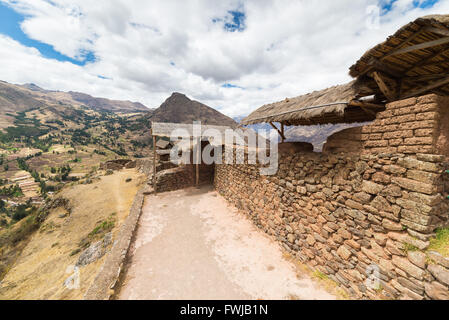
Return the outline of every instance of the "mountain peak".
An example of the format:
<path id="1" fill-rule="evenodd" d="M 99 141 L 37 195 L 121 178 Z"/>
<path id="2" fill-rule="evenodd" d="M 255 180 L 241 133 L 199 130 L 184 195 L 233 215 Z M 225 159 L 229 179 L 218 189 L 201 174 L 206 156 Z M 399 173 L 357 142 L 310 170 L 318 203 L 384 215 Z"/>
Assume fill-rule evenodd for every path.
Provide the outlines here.
<path id="1" fill-rule="evenodd" d="M 45 90 L 33 83 L 27 83 L 23 85 L 23 87 L 28 89 L 32 91 L 41 91 L 41 92 L 45 91 Z"/>
<path id="2" fill-rule="evenodd" d="M 192 100 L 188 98 L 185 94 L 177 92 L 173 92 L 169 98 L 166 100 L 168 101 L 172 100 L 177 99 L 188 101 L 192 101 Z"/>
<path id="3" fill-rule="evenodd" d="M 172 97 L 176 96 L 180 96 L 187 97 L 185 94 L 177 92 L 173 92 L 171 96 Z"/>
<path id="4" fill-rule="evenodd" d="M 209 125 L 220 125 L 234 127 L 237 125 L 235 121 L 216 110 L 202 103 L 190 99 L 184 94 L 177 92 L 173 92 L 171 96 L 157 109 L 155 111 L 151 119 L 152 121 L 157 122 L 186 123 L 191 123 L 194 121 L 201 121 L 201 123 Z"/>

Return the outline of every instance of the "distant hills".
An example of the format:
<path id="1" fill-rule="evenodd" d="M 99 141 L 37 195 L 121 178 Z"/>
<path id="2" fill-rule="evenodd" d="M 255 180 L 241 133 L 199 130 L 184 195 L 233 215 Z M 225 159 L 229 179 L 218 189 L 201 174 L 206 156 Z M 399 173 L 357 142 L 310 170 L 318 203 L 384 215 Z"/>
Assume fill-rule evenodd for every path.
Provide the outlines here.
<path id="1" fill-rule="evenodd" d="M 111 100 L 103 98 L 96 98 L 84 93 L 74 92 L 71 91 L 67 93 L 72 97 L 72 99 L 78 102 L 86 105 L 95 110 L 100 111 L 104 111 L 106 110 L 114 112 L 122 112 L 126 113 L 139 112 L 148 112 L 149 108 L 142 104 L 138 102 Z"/>
<path id="2" fill-rule="evenodd" d="M 0 80 L 0 129 L 10 131 L 15 127 L 34 126 L 51 134 L 70 133 L 66 130 L 85 130 L 95 137 L 102 131 L 101 141 L 102 145 L 113 144 L 120 145 L 117 141 L 122 140 L 122 149 L 128 151 L 136 149 L 135 146 L 143 147 L 148 145 L 151 141 L 151 122 L 191 123 L 196 120 L 204 124 L 237 127 L 237 122 L 218 111 L 199 102 L 189 99 L 186 95 L 174 92 L 158 109 L 150 109 L 138 102 L 120 101 L 94 97 L 87 94 L 71 91 L 67 92 L 46 90 L 32 83 L 21 85 L 14 85 Z M 109 141 L 107 132 L 116 134 L 114 141 Z M 19 121 L 17 117 L 29 119 L 26 121 Z M 125 141 L 132 143 L 132 145 L 124 144 Z"/>
<path id="3" fill-rule="evenodd" d="M 348 128 L 361 126 L 363 124 L 359 124 L 332 124 L 324 125 L 306 126 L 290 127 L 286 132 L 286 136 L 289 141 L 294 141 L 307 142 L 313 144 L 315 152 L 321 152 L 324 145 L 327 140 L 327 138 L 337 132 L 344 130 Z"/>
<path id="4" fill-rule="evenodd" d="M 70 91 L 68 92 L 46 90 L 34 84 L 14 85 L 0 80 L 0 111 L 5 111 L 20 112 L 52 105 L 66 106 L 85 107 L 94 111 L 103 112 L 124 113 L 122 114 L 141 113 L 148 121 L 161 122 L 184 123 L 190 123 L 195 120 L 200 121 L 204 124 L 230 126 L 235 127 L 237 124 L 233 119 L 202 103 L 189 99 L 185 94 L 174 92 L 158 109 L 151 109 L 139 102 L 121 101 L 95 97 L 84 93 Z"/>
<path id="5" fill-rule="evenodd" d="M 0 82 L 0 128 L 4 128 L 13 124 L 13 118 L 11 118 L 10 113 L 44 108 L 48 111 L 58 109 L 58 114 L 64 113 L 68 116 L 73 111 L 65 107 L 83 108 L 95 112 L 106 112 L 127 115 L 128 126 L 130 126 L 129 122 L 134 123 L 133 127 L 140 129 L 133 133 L 134 139 L 140 141 L 141 139 L 148 140 L 151 122 L 191 123 L 195 121 L 200 121 L 204 124 L 236 127 L 244 117 L 237 117 L 233 119 L 202 103 L 189 99 L 185 94 L 174 92 L 158 109 L 151 109 L 138 102 L 112 100 L 104 98 L 99 98 L 83 93 L 71 91 L 67 92 L 46 90 L 34 84 L 16 85 L 1 81 Z M 316 151 L 320 151 L 329 136 L 337 132 L 361 124 L 338 124 L 334 125 L 286 127 L 286 136 L 289 141 L 297 141 L 313 143 Z M 272 129 L 268 123 L 247 126 L 255 130 L 261 129 L 268 130 Z"/>
<path id="6" fill-rule="evenodd" d="M 34 84 L 14 85 L 0 80 L 0 111 L 24 111 L 45 106 L 51 104 L 82 106 L 88 107 L 96 111 L 124 113 L 146 112 L 150 109 L 140 103 L 127 101 L 120 101 L 101 98 L 96 98 L 83 93 L 54 91 L 45 90 Z"/>
<path id="7" fill-rule="evenodd" d="M 27 89 L 23 89 L 18 86 L 12 85 L 6 82 L 0 81 L 0 112 L 13 112 L 18 111 L 18 112 L 41 107 L 46 104 L 42 101 L 29 90 Z"/>
<path id="8" fill-rule="evenodd" d="M 314 145 L 314 151 L 321 152 L 324 145 L 327 140 L 327 138 L 335 133 L 343 130 L 348 128 L 361 126 L 362 124 L 330 124 L 326 125 L 302 126 L 294 126 L 285 128 L 285 133 L 287 140 L 291 142 L 305 142 L 310 143 Z M 274 129 L 267 123 L 262 123 L 258 124 L 245 126 L 257 131 L 260 130 L 269 130 Z M 246 117 L 242 116 L 240 117 L 235 117 L 234 120 L 239 122 Z"/>

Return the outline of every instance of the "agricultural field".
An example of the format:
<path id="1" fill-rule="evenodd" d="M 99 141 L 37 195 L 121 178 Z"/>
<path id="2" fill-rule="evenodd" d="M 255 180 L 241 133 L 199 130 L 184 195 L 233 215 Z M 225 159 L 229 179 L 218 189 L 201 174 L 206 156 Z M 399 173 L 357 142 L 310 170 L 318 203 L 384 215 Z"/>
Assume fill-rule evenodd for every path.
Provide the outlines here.
<path id="1" fill-rule="evenodd" d="M 43 104 L 27 110 L 11 111 L 0 115 L 0 125 L 5 124 L 0 130 L 0 230 L 10 227 L 21 220 L 55 194 L 69 184 L 80 183 L 97 172 L 102 162 L 120 158 L 133 159 L 151 156 L 151 138 L 149 132 L 149 123 L 145 113 L 117 113 L 93 110 L 85 106 L 58 104 Z"/>

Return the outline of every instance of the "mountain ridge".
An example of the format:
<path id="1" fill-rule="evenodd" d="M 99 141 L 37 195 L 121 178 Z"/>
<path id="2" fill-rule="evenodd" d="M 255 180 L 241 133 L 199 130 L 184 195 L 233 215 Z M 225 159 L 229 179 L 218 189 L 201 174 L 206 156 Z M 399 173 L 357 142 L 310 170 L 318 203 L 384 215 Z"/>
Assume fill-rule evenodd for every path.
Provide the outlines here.
<path id="1" fill-rule="evenodd" d="M 6 106 L 10 107 L 15 104 L 17 104 L 23 108 L 18 111 L 26 111 L 26 104 L 31 108 L 33 108 L 31 101 L 34 100 L 40 101 L 39 106 L 42 106 L 46 104 L 66 104 L 78 106 L 82 106 L 84 105 L 96 111 L 105 112 L 130 113 L 139 112 L 147 112 L 151 109 L 139 102 L 135 102 L 122 100 L 115 100 L 99 97 L 95 97 L 84 93 L 72 91 L 66 92 L 62 91 L 46 90 L 33 83 L 28 83 L 21 85 L 11 84 L 4 81 L 0 81 L 0 99 L 6 96 L 10 96 L 10 101 L 7 102 L 0 100 L 0 109 Z M 28 100 L 28 103 L 20 103 L 24 100 Z"/>

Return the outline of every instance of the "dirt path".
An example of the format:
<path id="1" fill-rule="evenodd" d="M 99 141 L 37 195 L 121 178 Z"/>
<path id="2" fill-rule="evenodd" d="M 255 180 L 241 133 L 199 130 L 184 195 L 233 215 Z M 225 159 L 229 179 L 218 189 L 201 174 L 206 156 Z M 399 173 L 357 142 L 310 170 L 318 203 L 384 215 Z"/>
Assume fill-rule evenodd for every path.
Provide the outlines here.
<path id="1" fill-rule="evenodd" d="M 215 192 L 209 188 L 190 189 L 147 197 L 135 242 L 132 248 L 132 260 L 119 295 L 119 299 L 202 299 L 206 300 L 215 299 L 222 300 L 269 299 L 336 299 L 332 295 L 321 289 L 305 275 L 298 277 L 297 270 L 293 264 L 285 260 L 278 245 L 261 232 L 245 217 L 232 208 L 228 207 L 225 201 Z"/>

